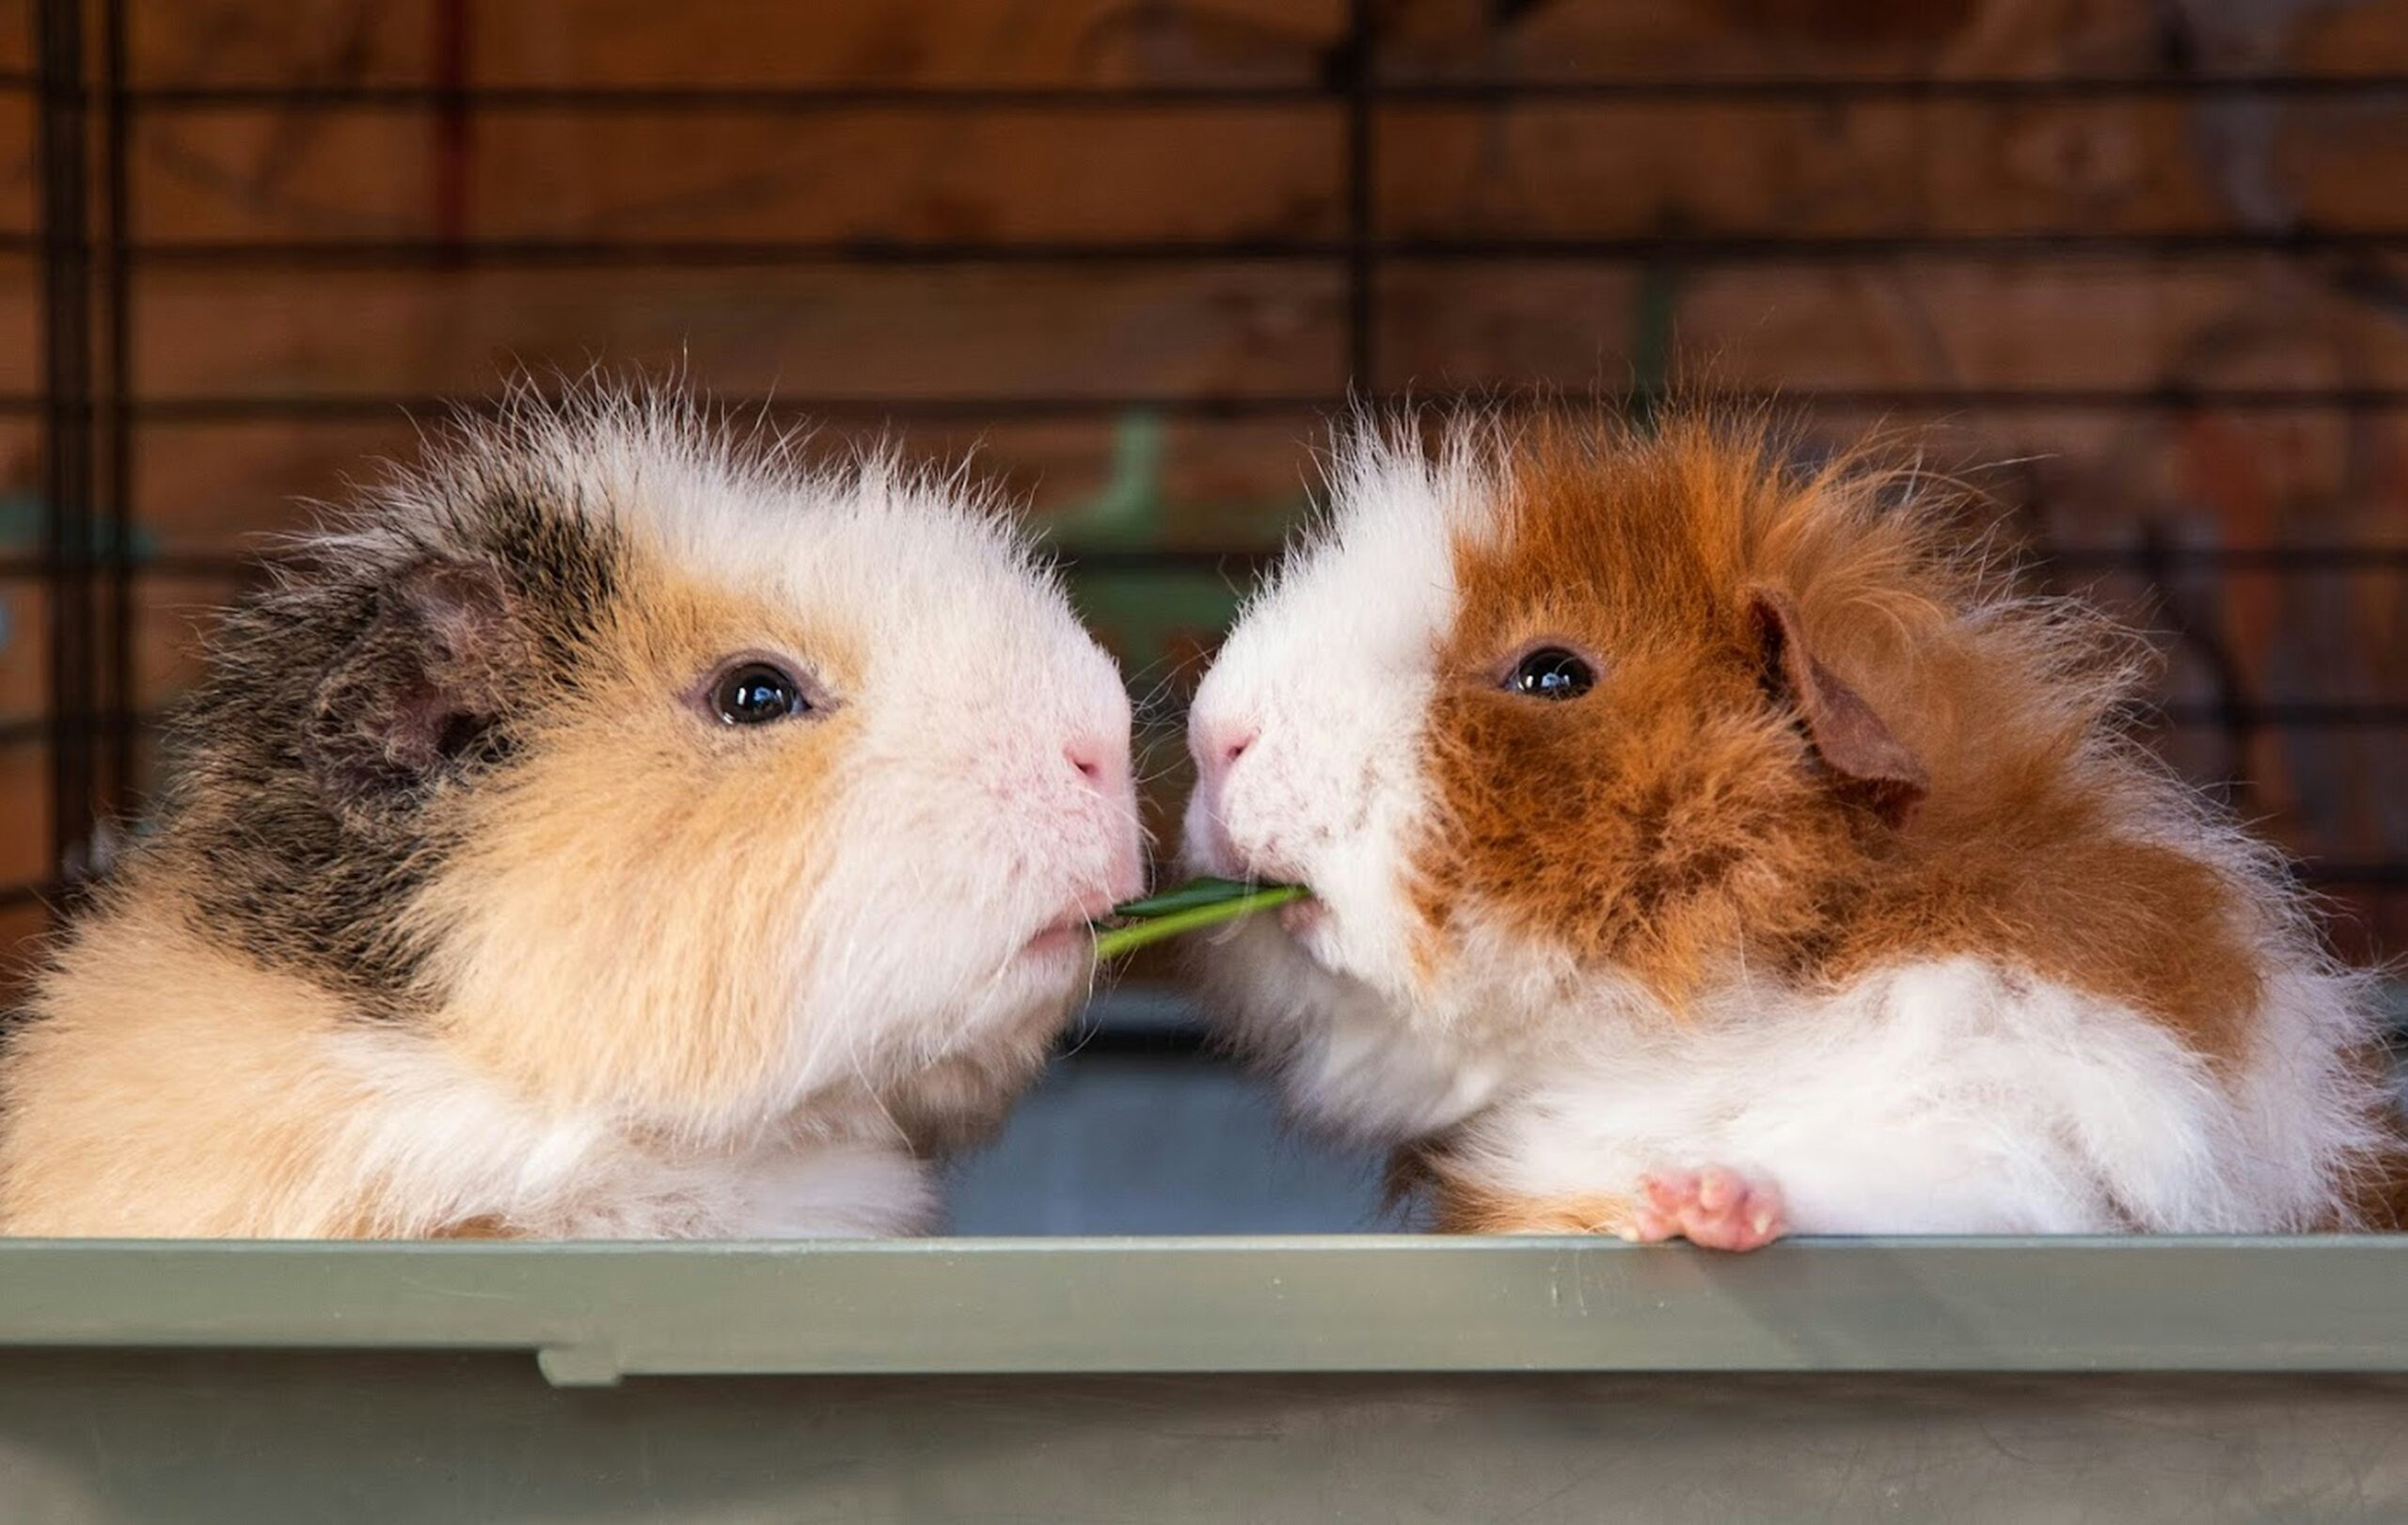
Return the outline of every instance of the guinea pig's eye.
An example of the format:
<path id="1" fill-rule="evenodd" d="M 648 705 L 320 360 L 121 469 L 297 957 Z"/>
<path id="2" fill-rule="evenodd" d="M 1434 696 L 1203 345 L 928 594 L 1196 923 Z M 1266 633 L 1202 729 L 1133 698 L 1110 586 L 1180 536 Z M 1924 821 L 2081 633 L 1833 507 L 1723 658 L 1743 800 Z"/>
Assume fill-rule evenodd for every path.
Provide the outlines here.
<path id="1" fill-rule="evenodd" d="M 715 679 L 706 697 L 709 709 L 721 723 L 730 725 L 758 725 L 805 713 L 812 707 L 798 679 L 779 667 L 765 661 L 747 661 L 730 668 Z"/>
<path id="2" fill-rule="evenodd" d="M 1552 701 L 1569 700 L 1586 693 L 1594 686 L 1595 673 L 1589 661 L 1575 652 L 1560 647 L 1547 646 L 1533 650 L 1521 658 L 1507 676 L 1505 687 L 1513 693 Z"/>

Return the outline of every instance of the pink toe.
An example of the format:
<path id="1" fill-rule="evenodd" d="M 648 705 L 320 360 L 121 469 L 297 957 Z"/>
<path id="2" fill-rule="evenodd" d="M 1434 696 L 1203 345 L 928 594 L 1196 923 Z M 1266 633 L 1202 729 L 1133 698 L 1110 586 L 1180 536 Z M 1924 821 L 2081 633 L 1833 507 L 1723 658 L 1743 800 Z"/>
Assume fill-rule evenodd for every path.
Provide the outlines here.
<path id="1" fill-rule="evenodd" d="M 1640 1178 L 1643 1205 L 1636 1205 L 1624 1237 L 1640 1242 L 1655 1242 L 1678 1236 L 1708 1248 L 1750 1251 L 1781 1237 L 1786 1227 L 1778 1188 L 1725 1168 L 1710 1168 L 1698 1171 L 1659 1172 Z"/>
<path id="2" fill-rule="evenodd" d="M 1698 1206 L 1709 1214 L 1719 1214 L 1735 1204 L 1735 1200 L 1742 1195 L 1744 1189 L 1738 1180 L 1725 1170 L 1711 1168 L 1699 1173 L 1694 1199 Z"/>

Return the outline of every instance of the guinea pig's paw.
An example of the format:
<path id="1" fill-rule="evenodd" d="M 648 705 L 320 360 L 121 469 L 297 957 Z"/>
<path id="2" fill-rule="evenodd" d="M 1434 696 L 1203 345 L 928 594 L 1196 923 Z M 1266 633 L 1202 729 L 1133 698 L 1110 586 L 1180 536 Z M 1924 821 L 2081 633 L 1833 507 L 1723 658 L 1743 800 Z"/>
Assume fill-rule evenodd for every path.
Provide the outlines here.
<path id="1" fill-rule="evenodd" d="M 1764 1247 L 1786 1231 L 1781 1193 L 1770 1182 L 1719 1167 L 1688 1171 L 1658 1172 L 1640 1178 L 1641 1199 L 1634 1207 L 1621 1236 L 1633 1242 L 1653 1243 L 1681 1236 L 1701 1247 L 1728 1250 L 1749 1250 Z"/>

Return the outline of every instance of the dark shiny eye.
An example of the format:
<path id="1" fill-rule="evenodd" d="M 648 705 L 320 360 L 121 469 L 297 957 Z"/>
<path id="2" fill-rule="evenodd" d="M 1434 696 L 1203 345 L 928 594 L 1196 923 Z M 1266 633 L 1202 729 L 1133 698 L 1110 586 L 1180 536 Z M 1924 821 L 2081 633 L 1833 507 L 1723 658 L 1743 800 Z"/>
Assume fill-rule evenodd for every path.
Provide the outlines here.
<path id="1" fill-rule="evenodd" d="M 1505 687 L 1512 692 L 1550 701 L 1574 699 L 1587 692 L 1594 686 L 1595 673 L 1590 663 L 1580 656 L 1564 648 L 1549 646 L 1536 649 L 1522 657 L 1508 677 Z"/>
<path id="2" fill-rule="evenodd" d="M 715 681 L 708 698 L 710 708 L 720 721 L 729 725 L 756 725 L 785 719 L 807 711 L 811 707 L 799 683 L 791 675 L 768 662 L 751 661 L 731 668 Z"/>

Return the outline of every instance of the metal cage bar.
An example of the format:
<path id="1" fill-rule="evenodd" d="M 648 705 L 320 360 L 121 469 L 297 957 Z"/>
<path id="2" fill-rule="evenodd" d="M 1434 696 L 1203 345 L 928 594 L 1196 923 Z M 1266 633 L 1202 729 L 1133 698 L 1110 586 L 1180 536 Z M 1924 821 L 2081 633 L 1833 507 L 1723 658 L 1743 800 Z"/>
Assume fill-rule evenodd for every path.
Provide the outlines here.
<path id="1" fill-rule="evenodd" d="M 51 840 L 54 866 L 65 879 L 84 858 L 92 812 L 93 752 L 89 719 L 95 674 L 90 531 L 94 505 L 91 350 L 92 301 L 87 193 L 89 172 L 84 11 L 76 0 L 40 0 L 31 12 L 40 78 L 37 134 L 42 226 L 40 236 L 40 278 L 43 331 L 42 450 L 45 497 L 41 539 L 49 632 L 46 705 L 55 727 L 48 737 Z"/>

